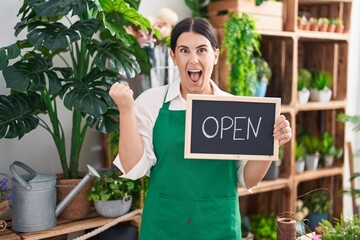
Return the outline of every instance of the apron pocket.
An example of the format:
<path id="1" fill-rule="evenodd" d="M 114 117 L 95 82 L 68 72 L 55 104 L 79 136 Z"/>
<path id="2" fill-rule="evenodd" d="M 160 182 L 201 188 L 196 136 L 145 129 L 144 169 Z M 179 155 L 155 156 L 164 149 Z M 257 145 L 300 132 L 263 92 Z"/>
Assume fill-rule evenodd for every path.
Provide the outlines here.
<path id="1" fill-rule="evenodd" d="M 160 193 L 158 204 L 158 225 L 157 223 L 158 231 L 158 239 L 162 239 L 183 240 L 193 240 L 198 239 L 198 233 L 199 229 L 198 218 L 201 217 L 200 209 L 199 207 L 200 201 L 190 198 L 186 198 L 161 194 Z"/>
<path id="2" fill-rule="evenodd" d="M 240 214 L 238 204 L 238 197 L 232 197 L 214 198 L 203 200 L 200 206 L 201 210 L 201 215 L 202 217 L 200 223 L 200 239 L 223 240 L 225 239 L 230 240 L 236 240 L 240 239 L 241 231 Z"/>

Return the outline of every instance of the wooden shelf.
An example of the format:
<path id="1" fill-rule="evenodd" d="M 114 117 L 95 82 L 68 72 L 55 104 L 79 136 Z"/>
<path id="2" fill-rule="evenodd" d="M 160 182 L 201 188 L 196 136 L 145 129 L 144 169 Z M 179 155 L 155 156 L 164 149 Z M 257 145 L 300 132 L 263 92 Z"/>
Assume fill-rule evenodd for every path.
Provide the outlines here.
<path id="1" fill-rule="evenodd" d="M 281 37 L 292 38 L 296 37 L 296 33 L 287 31 L 277 31 L 263 30 L 259 30 L 257 31 L 260 35 L 264 36 L 268 36 Z"/>
<path id="2" fill-rule="evenodd" d="M 338 3 L 350 3 L 353 1 L 351 0 L 299 0 L 299 4 L 321 4 Z"/>
<path id="3" fill-rule="evenodd" d="M 281 113 L 291 113 L 293 111 L 293 107 L 292 107 L 288 105 L 281 105 Z"/>
<path id="4" fill-rule="evenodd" d="M 315 31 L 305 31 L 299 30 L 296 32 L 296 36 L 301 40 L 306 41 L 349 41 L 349 34 L 345 33 L 344 34 L 340 33 L 321 32 Z"/>
<path id="5" fill-rule="evenodd" d="M 285 178 L 281 178 L 276 180 L 270 181 L 261 181 L 259 185 L 252 188 L 252 193 L 248 190 L 241 187 L 238 187 L 238 195 L 241 196 L 246 196 L 246 195 L 259 193 L 271 191 L 275 190 L 282 189 L 289 187 L 290 183 L 289 179 Z"/>
<path id="6" fill-rule="evenodd" d="M 296 110 L 299 111 L 307 111 L 326 110 L 345 109 L 346 107 L 346 101 L 331 101 L 326 103 L 320 102 L 309 102 L 305 104 L 299 104 L 296 106 Z"/>
<path id="7" fill-rule="evenodd" d="M 109 223 L 113 221 L 118 218 L 107 218 L 99 216 L 97 213 L 91 213 L 88 218 L 81 220 L 67 221 L 63 221 L 59 220 L 58 225 L 54 227 L 46 230 L 36 232 L 22 233 L 12 233 L 19 236 L 19 238 L 3 238 L 6 239 L 13 239 L 32 240 L 43 239 L 58 236 L 75 232 L 99 227 Z M 140 225 L 141 216 L 142 212 L 141 210 L 136 210 L 125 215 L 124 214 L 125 218 L 121 222 L 135 221 L 138 226 Z M 0 239 L 2 239 L 2 235 L 0 235 Z"/>
<path id="8" fill-rule="evenodd" d="M 298 183 L 312 180 L 317 179 L 323 178 L 336 175 L 342 175 L 343 173 L 343 167 L 337 167 L 333 168 L 323 169 L 318 169 L 314 171 L 306 171 L 300 174 L 295 175 L 294 180 Z"/>

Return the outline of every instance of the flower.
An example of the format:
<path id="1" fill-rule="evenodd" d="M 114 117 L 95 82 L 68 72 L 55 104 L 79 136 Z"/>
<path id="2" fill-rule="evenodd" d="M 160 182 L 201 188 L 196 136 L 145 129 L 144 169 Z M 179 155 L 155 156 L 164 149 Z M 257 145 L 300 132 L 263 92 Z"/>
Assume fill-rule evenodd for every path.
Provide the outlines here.
<path id="1" fill-rule="evenodd" d="M 168 8 L 161 8 L 158 13 L 157 19 L 151 17 L 147 17 L 151 24 L 153 28 L 157 33 L 152 32 L 148 33 L 141 29 L 137 29 L 133 27 L 127 28 L 128 32 L 136 37 L 139 43 L 142 48 L 149 46 L 153 48 L 155 44 L 169 46 L 169 40 L 172 28 L 178 20 L 178 16 L 172 9 Z"/>
<path id="2" fill-rule="evenodd" d="M 3 177 L 0 181 L 0 202 L 6 201 L 7 200 L 11 200 L 13 196 L 13 191 L 12 193 L 13 188 L 8 188 L 7 183 L 8 185 L 8 179 L 5 177 Z"/>
<path id="3" fill-rule="evenodd" d="M 307 207 L 305 207 L 303 201 L 299 199 L 298 201 L 297 199 L 296 206 L 296 212 L 294 217 L 297 221 L 301 221 L 308 215 L 309 211 Z"/>

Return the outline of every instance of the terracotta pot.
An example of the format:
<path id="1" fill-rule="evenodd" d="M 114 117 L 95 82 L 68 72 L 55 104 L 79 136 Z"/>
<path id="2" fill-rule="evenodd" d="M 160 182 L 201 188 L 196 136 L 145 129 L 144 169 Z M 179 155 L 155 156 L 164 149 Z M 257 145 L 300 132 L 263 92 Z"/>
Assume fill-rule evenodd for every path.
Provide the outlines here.
<path id="1" fill-rule="evenodd" d="M 328 24 L 322 24 L 319 29 L 320 32 L 327 32 L 328 28 Z"/>
<path id="2" fill-rule="evenodd" d="M 318 31 L 319 29 L 319 27 L 317 23 L 312 23 L 310 26 L 310 30 L 313 31 Z"/>
<path id="3" fill-rule="evenodd" d="M 341 25 L 336 25 L 335 32 L 339 33 L 343 33 L 344 31 L 344 25 L 343 24 Z"/>
<path id="4" fill-rule="evenodd" d="M 335 24 L 331 24 L 328 26 L 328 30 L 326 31 L 331 32 L 335 32 L 336 26 Z"/>
<path id="5" fill-rule="evenodd" d="M 75 220 L 84 218 L 89 215 L 92 202 L 87 198 L 88 192 L 92 184 L 92 181 L 88 181 L 81 190 L 76 196 L 63 211 L 59 216 L 59 218 L 64 219 L 71 220 Z M 59 176 L 57 182 L 57 203 L 61 202 L 61 200 L 65 198 L 69 193 L 82 179 L 64 179 Z"/>

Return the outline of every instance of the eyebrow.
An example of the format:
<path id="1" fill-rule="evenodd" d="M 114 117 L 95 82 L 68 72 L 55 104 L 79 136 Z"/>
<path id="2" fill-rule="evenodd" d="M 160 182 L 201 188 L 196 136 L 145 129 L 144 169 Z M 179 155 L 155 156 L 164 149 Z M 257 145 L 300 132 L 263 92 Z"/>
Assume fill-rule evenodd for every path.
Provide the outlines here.
<path id="1" fill-rule="evenodd" d="M 201 44 L 203 45 L 200 45 L 196 47 L 197 49 L 200 48 L 205 47 L 209 47 L 209 46 L 205 44 Z M 186 48 L 190 48 L 184 45 L 180 45 L 176 48 L 182 48 L 180 47 Z"/>

